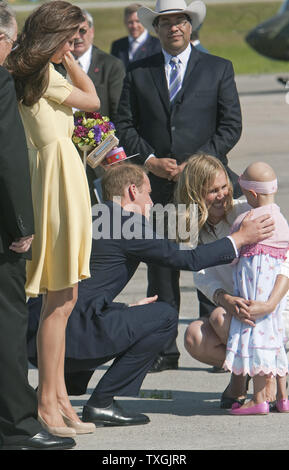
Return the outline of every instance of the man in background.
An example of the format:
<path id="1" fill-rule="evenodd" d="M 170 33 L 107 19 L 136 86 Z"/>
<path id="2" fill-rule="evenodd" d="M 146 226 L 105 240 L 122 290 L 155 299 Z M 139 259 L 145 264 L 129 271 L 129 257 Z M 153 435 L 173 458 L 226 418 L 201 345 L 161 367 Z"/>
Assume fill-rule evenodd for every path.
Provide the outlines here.
<path id="1" fill-rule="evenodd" d="M 196 29 L 198 30 L 192 32 L 191 35 L 190 41 L 192 45 L 193 46 L 198 50 L 201 52 L 208 53 L 210 52 L 201 44 L 199 36 L 199 30 L 200 28 Z"/>
<path id="2" fill-rule="evenodd" d="M 78 61 L 83 70 L 88 74 L 94 84 L 101 103 L 100 113 L 105 116 L 109 117 L 111 121 L 115 122 L 119 100 L 122 89 L 123 81 L 125 74 L 124 66 L 120 60 L 101 50 L 93 44 L 94 38 L 94 28 L 92 15 L 87 10 L 82 10 L 83 14 L 86 19 L 79 27 L 80 38 L 75 40 L 75 42 L 73 54 Z"/>
<path id="3" fill-rule="evenodd" d="M 139 20 L 137 12 L 138 8 L 142 5 L 135 3 L 125 8 L 124 13 L 124 23 L 128 31 L 128 36 L 120 39 L 113 42 L 111 48 L 111 54 L 121 59 L 125 66 L 126 67 L 132 62 L 154 54 L 160 51 L 161 47 L 158 38 L 151 36 L 143 26 Z"/>

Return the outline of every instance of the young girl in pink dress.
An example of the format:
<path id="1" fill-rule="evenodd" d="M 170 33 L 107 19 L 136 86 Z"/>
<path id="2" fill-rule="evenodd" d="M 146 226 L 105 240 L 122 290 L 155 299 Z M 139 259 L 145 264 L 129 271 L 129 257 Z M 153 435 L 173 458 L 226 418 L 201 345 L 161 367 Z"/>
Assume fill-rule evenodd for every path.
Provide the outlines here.
<path id="1" fill-rule="evenodd" d="M 254 390 L 253 399 L 241 406 L 237 405 L 230 412 L 235 415 L 254 414 L 265 414 L 269 412 L 269 405 L 266 401 L 265 393 L 266 375 L 273 375 L 277 377 L 277 410 L 281 412 L 289 412 L 289 402 L 286 389 L 286 376 L 288 372 L 288 363 L 284 345 L 284 330 L 282 322 L 282 312 L 285 308 L 285 299 L 284 297 L 273 313 L 259 318 L 254 324 L 241 322 L 236 317 L 232 317 L 231 321 L 224 368 L 238 375 L 243 374 L 253 377 Z M 233 275 L 235 294 L 248 300 L 266 301 L 272 290 L 281 265 L 286 256 L 289 242 L 289 230 L 287 222 L 280 212 L 279 208 L 274 202 L 274 195 L 277 190 L 277 182 L 275 174 L 270 166 L 262 162 L 257 162 L 249 166 L 239 180 L 240 184 L 249 204 L 254 209 L 251 211 L 253 219 L 263 214 L 271 214 L 275 224 L 275 231 L 271 237 L 260 243 L 243 247 L 233 271 Z M 235 221 L 232 228 L 232 232 L 236 231 L 247 213 L 242 213 Z M 213 314 L 223 314 L 218 307 Z"/>

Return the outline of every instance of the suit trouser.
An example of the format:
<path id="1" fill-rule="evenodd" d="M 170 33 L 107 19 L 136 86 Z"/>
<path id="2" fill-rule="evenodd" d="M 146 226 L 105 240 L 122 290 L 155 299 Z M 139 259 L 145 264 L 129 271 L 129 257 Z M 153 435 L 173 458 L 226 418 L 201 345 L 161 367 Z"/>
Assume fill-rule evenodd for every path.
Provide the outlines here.
<path id="1" fill-rule="evenodd" d="M 96 367 L 114 358 L 114 362 L 112 364 L 100 380 L 88 402 L 89 406 L 96 406 L 100 400 L 110 399 L 116 396 L 137 396 L 139 392 L 141 385 L 148 371 L 157 355 L 168 341 L 175 338 L 177 333 L 178 313 L 175 309 L 162 302 L 155 302 L 157 303 L 147 305 L 127 308 L 122 311 L 122 316 L 129 326 L 130 331 L 126 339 L 127 345 L 124 350 L 116 354 L 112 352 L 111 356 L 103 358 L 88 359 L 86 360 L 66 359 L 65 376 L 68 393 L 74 388 L 80 386 L 79 382 L 82 378 L 86 385 L 82 388 L 82 393 L 85 393 L 86 386 Z M 117 345 L 117 336 L 114 341 Z M 129 319 L 133 319 L 132 323 Z"/>
<path id="2" fill-rule="evenodd" d="M 154 265 L 148 265 L 147 274 L 148 281 L 147 296 L 150 297 L 158 294 L 158 301 L 166 302 L 179 312 L 180 308 L 180 289 L 179 287 L 180 271 L 165 267 Z M 177 346 L 176 337 L 167 343 L 161 353 L 161 355 L 171 355 L 179 357 L 180 353 Z"/>
<path id="3" fill-rule="evenodd" d="M 26 299 L 24 287 L 25 283 L 25 260 L 12 255 L 0 255 L 0 439 L 5 443 L 14 443 L 22 436 L 33 436 L 40 431 L 41 427 L 37 420 L 37 400 L 36 393 L 29 384 L 28 377 L 27 344 L 26 339 L 28 319 L 28 311 L 26 305 Z"/>

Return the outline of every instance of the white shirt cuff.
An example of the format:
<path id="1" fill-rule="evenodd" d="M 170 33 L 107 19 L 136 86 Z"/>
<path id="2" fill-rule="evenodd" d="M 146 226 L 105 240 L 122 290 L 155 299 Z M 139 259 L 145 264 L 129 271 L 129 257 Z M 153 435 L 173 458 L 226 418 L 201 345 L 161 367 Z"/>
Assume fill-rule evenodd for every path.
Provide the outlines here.
<path id="1" fill-rule="evenodd" d="M 239 256 L 239 253 L 233 238 L 231 236 L 227 236 L 227 239 L 228 237 L 231 241 L 236 254 L 236 258 L 240 257 Z"/>
<path id="2" fill-rule="evenodd" d="M 150 154 L 145 161 L 144 164 L 152 157 L 156 157 L 155 156 L 154 154 Z"/>

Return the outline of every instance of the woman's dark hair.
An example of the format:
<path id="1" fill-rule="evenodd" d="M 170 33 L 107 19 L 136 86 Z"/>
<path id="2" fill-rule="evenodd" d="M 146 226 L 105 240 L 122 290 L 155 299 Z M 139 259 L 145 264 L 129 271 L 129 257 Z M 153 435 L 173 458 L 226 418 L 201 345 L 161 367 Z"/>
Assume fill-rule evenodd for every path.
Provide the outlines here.
<path id="1" fill-rule="evenodd" d="M 59 0 L 55 0 L 38 7 L 26 20 L 23 29 L 18 39 L 18 47 L 10 54 L 7 66 L 14 77 L 17 96 L 18 100 L 23 102 L 24 105 L 31 106 L 37 102 L 47 89 L 49 76 L 49 61 L 56 51 L 76 33 L 80 24 L 85 20 L 80 8 L 65 1 Z"/>

